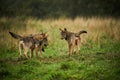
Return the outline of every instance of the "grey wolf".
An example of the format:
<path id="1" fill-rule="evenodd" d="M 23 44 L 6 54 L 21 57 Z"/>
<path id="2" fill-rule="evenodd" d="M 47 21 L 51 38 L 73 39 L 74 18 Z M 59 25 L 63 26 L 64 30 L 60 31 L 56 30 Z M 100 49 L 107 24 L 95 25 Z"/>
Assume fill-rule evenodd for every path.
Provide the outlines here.
<path id="1" fill-rule="evenodd" d="M 76 53 L 76 46 L 78 46 L 78 50 L 80 54 L 80 52 L 81 40 L 80 35 L 84 33 L 87 33 L 87 31 L 83 30 L 76 33 L 68 31 L 67 30 L 66 28 L 62 29 L 60 27 L 61 35 L 61 39 L 64 39 L 68 42 L 68 46 L 69 52 L 68 51 L 69 57 L 71 53 Z"/>
<path id="2" fill-rule="evenodd" d="M 30 58 L 33 57 L 33 52 L 35 48 L 36 54 L 36 56 L 39 48 L 42 55 L 42 51 L 44 51 L 44 50 L 43 46 L 47 46 L 48 44 L 47 36 L 46 33 L 31 35 L 27 36 L 23 36 L 16 34 L 12 32 L 9 32 L 10 35 L 14 38 L 19 40 L 19 45 L 20 57 L 22 57 L 22 51 L 24 48 L 24 54 L 26 58 L 29 58 L 27 54 L 30 49 Z"/>
<path id="3" fill-rule="evenodd" d="M 40 33 L 42 34 L 37 34 L 33 35 L 33 36 L 37 43 L 37 41 L 41 42 L 38 44 L 36 44 L 35 49 L 36 56 L 38 56 L 38 51 L 39 49 L 42 57 L 42 52 L 44 52 L 44 46 L 48 46 L 48 38 L 47 40 L 48 35 L 45 33 Z"/>

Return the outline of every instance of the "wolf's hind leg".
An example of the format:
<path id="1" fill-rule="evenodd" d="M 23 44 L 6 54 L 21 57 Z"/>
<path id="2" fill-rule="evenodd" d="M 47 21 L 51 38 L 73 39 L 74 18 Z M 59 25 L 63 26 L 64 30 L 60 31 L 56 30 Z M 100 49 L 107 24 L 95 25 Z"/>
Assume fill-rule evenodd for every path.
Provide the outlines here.
<path id="1" fill-rule="evenodd" d="M 40 46 L 40 51 L 41 57 L 43 57 L 42 46 Z"/>
<path id="2" fill-rule="evenodd" d="M 78 46 L 77 44 L 78 48 L 78 52 L 80 55 L 80 48 L 81 44 L 79 39 L 78 42 Z"/>
<path id="3" fill-rule="evenodd" d="M 69 50 L 68 55 L 70 56 L 72 45 L 68 44 L 68 48 Z"/>
<path id="4" fill-rule="evenodd" d="M 76 54 L 76 45 L 74 43 L 73 48 L 73 54 Z"/>
<path id="5" fill-rule="evenodd" d="M 35 49 L 31 49 L 30 52 L 30 58 L 34 57 L 33 56 L 33 50 Z"/>

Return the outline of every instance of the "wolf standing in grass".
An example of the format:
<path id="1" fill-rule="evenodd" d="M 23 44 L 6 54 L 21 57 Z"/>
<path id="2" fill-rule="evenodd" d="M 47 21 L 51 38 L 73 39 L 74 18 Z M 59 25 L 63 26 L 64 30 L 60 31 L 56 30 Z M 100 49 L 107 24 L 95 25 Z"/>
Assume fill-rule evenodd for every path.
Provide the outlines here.
<path id="1" fill-rule="evenodd" d="M 67 29 L 65 27 L 63 31 L 60 27 L 61 35 L 61 39 L 65 39 L 68 43 L 68 45 L 69 53 L 68 53 L 70 57 L 70 53 L 74 53 L 75 55 L 76 51 L 76 46 L 78 46 L 78 50 L 80 54 L 80 47 L 81 43 L 80 40 L 81 42 L 80 36 L 81 34 L 86 33 L 88 32 L 86 31 L 84 31 L 84 30 L 77 33 L 67 31 Z"/>
<path id="2" fill-rule="evenodd" d="M 20 56 L 21 58 L 22 54 L 23 47 L 25 51 L 24 52 L 25 57 L 28 58 L 28 55 L 27 54 L 30 49 L 30 58 L 33 57 L 33 52 L 35 48 L 36 54 L 37 56 L 38 48 L 40 48 L 41 55 L 43 50 L 44 52 L 44 50 L 43 46 L 47 46 L 48 45 L 47 36 L 45 33 L 35 35 L 27 36 L 21 36 L 16 34 L 12 32 L 9 32 L 10 35 L 14 38 L 19 40 L 19 45 Z"/>

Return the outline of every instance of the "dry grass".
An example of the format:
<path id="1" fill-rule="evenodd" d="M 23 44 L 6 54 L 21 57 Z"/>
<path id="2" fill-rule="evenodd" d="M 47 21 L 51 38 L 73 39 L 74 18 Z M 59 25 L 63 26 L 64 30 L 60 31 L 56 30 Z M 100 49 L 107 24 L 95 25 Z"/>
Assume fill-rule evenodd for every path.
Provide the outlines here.
<path id="1" fill-rule="evenodd" d="M 88 18 L 86 18 L 78 17 L 74 20 L 62 18 L 58 19 L 53 20 L 55 19 L 40 20 L 32 18 L 26 19 L 27 20 L 23 20 L 16 18 L 12 19 L 6 18 L 1 18 L 0 21 L 0 26 L 3 28 L 0 31 L 1 32 L 0 37 L 1 47 L 7 47 L 8 49 L 12 48 L 16 48 L 15 47 L 17 43 L 16 40 L 15 40 L 7 33 L 10 31 L 12 31 L 19 34 L 24 35 L 39 33 L 43 31 L 43 32 L 47 32 L 49 35 L 49 39 L 51 44 L 55 44 L 53 42 L 57 40 L 58 38 L 55 37 L 59 37 L 59 28 L 65 28 L 65 27 L 70 31 L 79 32 L 77 31 L 83 30 L 87 30 L 88 34 L 86 36 L 85 34 L 80 37 L 84 37 L 82 39 L 83 42 L 86 42 L 86 38 L 88 38 L 92 40 L 93 41 L 97 41 L 100 45 L 102 37 L 107 38 L 109 38 L 113 40 L 118 41 L 120 40 L 120 19 L 106 18 L 98 18 L 96 17 L 86 19 Z"/>

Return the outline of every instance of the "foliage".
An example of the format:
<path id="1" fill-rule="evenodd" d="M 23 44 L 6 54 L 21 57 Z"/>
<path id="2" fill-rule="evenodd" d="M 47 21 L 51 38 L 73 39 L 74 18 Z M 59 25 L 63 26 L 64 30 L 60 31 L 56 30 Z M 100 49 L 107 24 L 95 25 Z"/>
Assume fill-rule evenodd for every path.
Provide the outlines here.
<path id="1" fill-rule="evenodd" d="M 38 18 L 47 18 L 49 17 L 54 18 L 52 17 L 57 18 L 62 16 L 63 17 L 70 17 L 74 19 L 75 17 L 80 16 L 88 17 L 95 16 L 102 16 L 106 17 L 104 16 L 120 17 L 120 10 L 119 12 L 120 4 L 119 6 L 120 2 L 119 0 L 90 0 L 92 1 L 88 0 L 73 0 L 75 1 L 71 0 L 67 1 L 68 0 L 58 0 L 60 1 L 52 0 L 9 0 L 3 1 L 5 0 L 0 0 L 0 12 L 1 10 L 0 15 L 1 17 L 4 16 L 12 17 L 17 16 L 26 17 L 30 16 Z"/>

